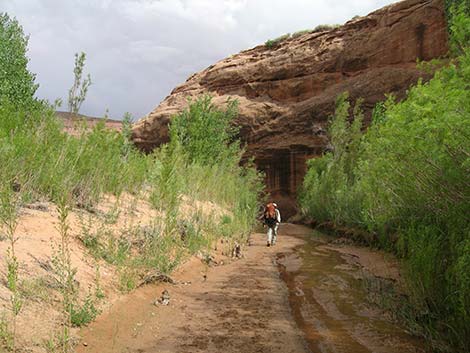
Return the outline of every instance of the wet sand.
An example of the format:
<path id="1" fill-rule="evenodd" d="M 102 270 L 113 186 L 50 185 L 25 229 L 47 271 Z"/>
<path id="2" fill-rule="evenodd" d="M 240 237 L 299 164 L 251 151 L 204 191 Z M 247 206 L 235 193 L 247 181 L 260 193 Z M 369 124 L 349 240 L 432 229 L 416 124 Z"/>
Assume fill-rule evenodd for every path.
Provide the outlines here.
<path id="1" fill-rule="evenodd" d="M 367 290 L 364 281 L 370 281 L 387 278 L 393 281 L 397 280 L 398 270 L 393 262 L 386 262 L 382 253 L 374 252 L 365 248 L 359 248 L 349 245 L 325 245 L 325 237 L 315 232 L 312 236 L 304 237 L 305 243 L 286 253 L 278 253 L 277 260 L 281 276 L 289 289 L 289 302 L 294 320 L 303 332 L 310 351 L 314 353 L 321 352 L 356 353 L 368 352 L 381 353 L 401 353 L 424 352 L 424 342 L 408 333 L 401 327 L 389 321 L 383 311 L 369 303 L 367 299 Z"/>

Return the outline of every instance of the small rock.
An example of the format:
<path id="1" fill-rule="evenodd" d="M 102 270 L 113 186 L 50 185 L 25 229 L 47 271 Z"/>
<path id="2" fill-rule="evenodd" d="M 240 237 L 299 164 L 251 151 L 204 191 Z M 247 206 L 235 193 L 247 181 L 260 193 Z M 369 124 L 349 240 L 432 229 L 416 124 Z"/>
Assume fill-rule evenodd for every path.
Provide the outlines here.
<path id="1" fill-rule="evenodd" d="M 162 305 L 168 305 L 169 303 L 169 299 L 163 299 L 161 302 Z"/>
<path id="2" fill-rule="evenodd" d="M 341 237 L 332 241 L 333 244 L 340 245 L 350 245 L 354 244 L 354 241 L 351 239 L 345 237 Z"/>
<path id="3" fill-rule="evenodd" d="M 14 192 L 20 192 L 21 190 L 21 184 L 16 181 L 12 181 L 14 182 L 11 182 L 11 187 Z"/>
<path id="4" fill-rule="evenodd" d="M 24 205 L 24 207 L 30 209 L 39 211 L 46 212 L 49 210 L 49 204 L 46 202 L 35 202 L 33 203 Z"/>
<path id="5" fill-rule="evenodd" d="M 176 282 L 170 277 L 164 274 L 158 273 L 160 272 L 148 272 L 143 278 L 143 279 L 139 285 L 139 287 L 148 284 L 160 282 L 168 283 L 172 284 L 176 284 Z"/>
<path id="6" fill-rule="evenodd" d="M 165 289 L 162 293 L 161 297 L 155 300 L 154 304 L 155 306 L 162 305 L 168 305 L 170 301 L 170 297 L 169 292 Z"/>
<path id="7" fill-rule="evenodd" d="M 87 347 L 88 345 L 88 343 L 86 342 L 81 343 L 83 344 L 83 346 Z"/>
<path id="8" fill-rule="evenodd" d="M 162 292 L 161 303 L 163 305 L 168 305 L 170 300 L 170 296 L 168 291 L 166 289 Z"/>
<path id="9" fill-rule="evenodd" d="M 242 256 L 241 247 L 240 245 L 236 243 L 233 249 L 232 256 L 234 258 L 241 258 Z"/>

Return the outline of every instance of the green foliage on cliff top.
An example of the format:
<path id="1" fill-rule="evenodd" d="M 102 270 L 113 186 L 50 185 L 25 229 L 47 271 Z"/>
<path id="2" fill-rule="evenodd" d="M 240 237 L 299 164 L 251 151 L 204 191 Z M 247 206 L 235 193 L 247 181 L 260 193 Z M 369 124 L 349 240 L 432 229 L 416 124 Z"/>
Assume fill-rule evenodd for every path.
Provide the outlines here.
<path id="1" fill-rule="evenodd" d="M 314 29 L 310 29 L 300 30 L 291 34 L 292 33 L 288 33 L 278 37 L 274 39 L 270 39 L 265 42 L 265 46 L 270 49 L 277 47 L 278 45 L 288 39 L 292 38 L 296 38 L 305 34 L 310 33 L 320 32 L 332 30 L 337 28 L 341 26 L 338 24 L 322 24 L 317 26 Z"/>

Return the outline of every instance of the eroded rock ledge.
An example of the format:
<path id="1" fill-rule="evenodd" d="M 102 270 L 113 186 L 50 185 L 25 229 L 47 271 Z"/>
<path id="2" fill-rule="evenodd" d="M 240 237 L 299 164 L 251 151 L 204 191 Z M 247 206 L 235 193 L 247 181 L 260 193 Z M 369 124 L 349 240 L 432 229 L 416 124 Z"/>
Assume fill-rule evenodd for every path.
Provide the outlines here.
<path id="1" fill-rule="evenodd" d="M 136 123 L 133 129 L 133 137 L 135 144 L 146 151 L 168 141 L 168 123 L 171 117 L 187 106 L 187 98 L 205 94 L 214 95 L 214 103 L 222 105 L 230 97 L 238 99 L 240 106 L 240 114 L 237 122 L 241 128 L 241 140 L 247 144 L 247 156 L 254 156 L 258 168 L 266 172 L 268 191 L 282 203 L 285 209 L 295 207 L 292 200 L 305 174 L 305 160 L 322 154 L 328 142 L 325 131 L 328 118 L 333 113 L 336 96 L 347 90 L 353 99 L 363 97 L 367 122 L 375 104 L 384 99 L 386 93 L 393 93 L 399 98 L 403 97 L 407 89 L 421 77 L 430 78 L 416 68 L 416 59 L 428 60 L 446 55 L 449 50 L 443 0 L 406 0 L 375 11 L 367 16 L 354 19 L 334 30 L 306 34 L 283 41 L 280 45 L 270 49 L 261 45 L 229 57 L 188 78 L 185 83 L 175 88 L 148 116 Z"/>

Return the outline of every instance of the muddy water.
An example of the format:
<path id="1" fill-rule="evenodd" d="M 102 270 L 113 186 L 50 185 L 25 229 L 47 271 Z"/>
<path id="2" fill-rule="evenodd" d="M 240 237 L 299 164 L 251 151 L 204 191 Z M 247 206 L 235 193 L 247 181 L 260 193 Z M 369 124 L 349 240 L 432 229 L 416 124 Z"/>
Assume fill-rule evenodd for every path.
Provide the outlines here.
<path id="1" fill-rule="evenodd" d="M 424 342 L 410 335 L 401 327 L 388 321 L 382 311 L 367 303 L 367 293 L 361 279 L 365 276 L 364 270 L 353 263 L 346 261 L 345 255 L 324 246 L 324 241 L 319 234 L 301 237 L 306 241 L 304 245 L 295 248 L 293 253 L 284 253 L 278 254 L 277 260 L 282 279 L 286 282 L 289 290 L 289 301 L 292 313 L 299 327 L 303 332 L 308 345 L 311 352 L 359 353 L 370 352 L 378 353 L 411 352 L 424 352 Z"/>

